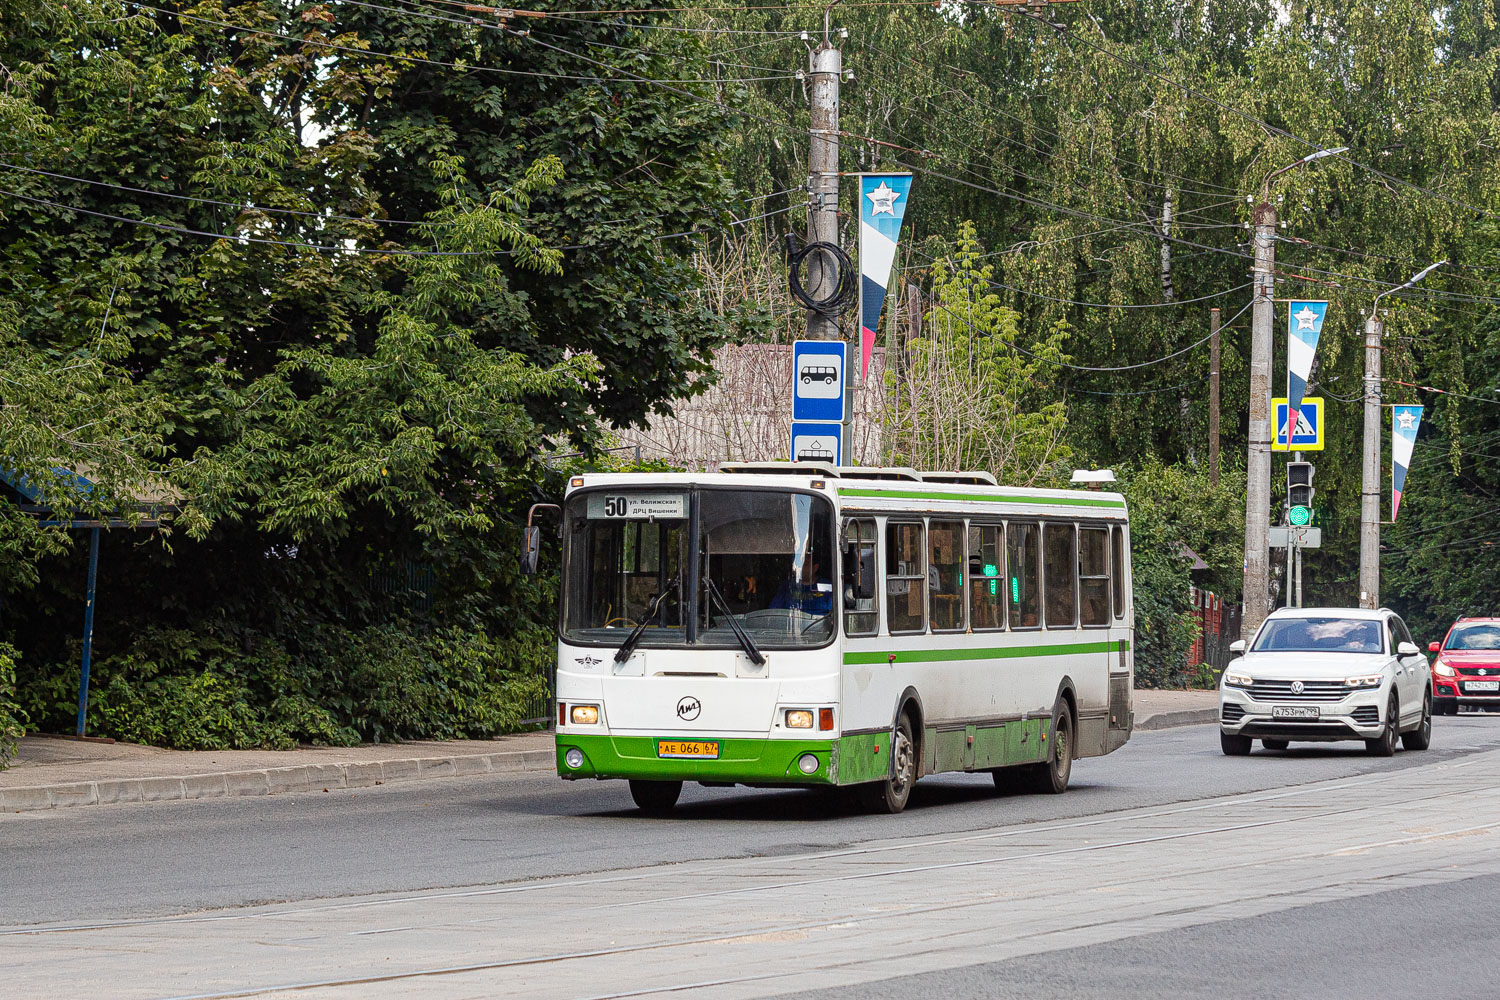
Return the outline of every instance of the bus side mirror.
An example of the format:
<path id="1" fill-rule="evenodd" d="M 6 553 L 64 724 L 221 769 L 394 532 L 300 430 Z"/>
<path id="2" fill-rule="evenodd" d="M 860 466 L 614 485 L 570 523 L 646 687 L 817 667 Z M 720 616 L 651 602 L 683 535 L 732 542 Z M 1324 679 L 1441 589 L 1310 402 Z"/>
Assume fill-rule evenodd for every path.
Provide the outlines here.
<path id="1" fill-rule="evenodd" d="M 562 510 L 558 504 L 533 504 L 529 510 L 523 536 L 523 547 L 519 560 L 519 568 L 523 575 L 531 576 L 536 573 L 539 561 L 541 542 L 540 528 L 534 524 L 535 515 L 540 510 L 549 510 L 560 515 Z"/>
<path id="2" fill-rule="evenodd" d="M 520 569 L 523 574 L 528 576 L 536 574 L 540 552 L 540 528 L 536 526 L 527 526 L 524 530 L 524 542 L 520 560 Z"/>
<path id="3" fill-rule="evenodd" d="M 1436 653 L 1440 651 L 1440 642 L 1430 642 L 1428 645 L 1429 652 Z"/>

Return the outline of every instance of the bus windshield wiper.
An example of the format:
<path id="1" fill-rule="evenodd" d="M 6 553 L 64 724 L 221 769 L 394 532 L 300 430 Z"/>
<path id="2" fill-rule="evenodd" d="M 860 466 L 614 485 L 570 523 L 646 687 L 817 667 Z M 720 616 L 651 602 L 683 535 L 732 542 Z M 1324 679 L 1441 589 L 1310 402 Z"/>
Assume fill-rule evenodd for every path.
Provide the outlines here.
<path id="1" fill-rule="evenodd" d="M 757 666 L 762 665 L 766 662 L 764 656 L 739 623 L 711 578 L 705 577 L 705 582 L 710 595 L 725 614 L 728 624 L 749 657 Z"/>
<path id="2" fill-rule="evenodd" d="M 616 663 L 623 663 L 629 659 L 645 630 L 659 616 L 668 595 L 677 584 L 681 574 L 679 573 L 669 581 L 646 614 L 618 649 L 613 658 Z"/>

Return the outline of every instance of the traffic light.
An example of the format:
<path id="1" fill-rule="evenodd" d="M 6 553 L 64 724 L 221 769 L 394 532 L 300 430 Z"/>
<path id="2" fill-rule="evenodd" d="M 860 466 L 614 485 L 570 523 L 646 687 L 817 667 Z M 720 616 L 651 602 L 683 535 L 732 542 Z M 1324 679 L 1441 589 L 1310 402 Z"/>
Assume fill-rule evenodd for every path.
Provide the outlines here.
<path id="1" fill-rule="evenodd" d="M 1315 492 L 1312 483 L 1315 470 L 1313 464 L 1308 462 L 1292 461 L 1287 464 L 1287 498 L 1289 509 L 1289 520 L 1291 524 L 1299 526 L 1308 524 L 1311 520 L 1313 499 Z"/>

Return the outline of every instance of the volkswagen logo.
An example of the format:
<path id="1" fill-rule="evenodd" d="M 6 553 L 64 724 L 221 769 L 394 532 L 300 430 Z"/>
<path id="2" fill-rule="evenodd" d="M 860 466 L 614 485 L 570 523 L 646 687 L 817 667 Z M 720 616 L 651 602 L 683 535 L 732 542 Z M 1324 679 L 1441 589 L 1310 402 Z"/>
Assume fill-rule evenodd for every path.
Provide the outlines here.
<path id="1" fill-rule="evenodd" d="M 676 713 L 679 719 L 686 721 L 696 720 L 701 712 L 701 703 L 695 697 L 685 696 L 678 701 L 676 708 Z"/>
<path id="2" fill-rule="evenodd" d="M 1290 684 L 1290 689 L 1293 694 L 1299 694 L 1303 693 L 1305 686 L 1303 681 L 1299 680 L 1295 680 Z"/>

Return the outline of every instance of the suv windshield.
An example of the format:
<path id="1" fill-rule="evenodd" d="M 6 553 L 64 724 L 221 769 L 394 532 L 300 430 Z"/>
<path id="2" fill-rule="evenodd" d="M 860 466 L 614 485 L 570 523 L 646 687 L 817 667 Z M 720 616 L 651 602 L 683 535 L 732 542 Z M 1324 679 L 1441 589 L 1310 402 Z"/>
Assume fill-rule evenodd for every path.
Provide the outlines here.
<path id="1" fill-rule="evenodd" d="M 1473 624 L 1453 627 L 1444 645 L 1444 649 L 1461 650 L 1500 650 L 1500 624 Z"/>
<path id="2" fill-rule="evenodd" d="M 1380 621 L 1370 619 L 1321 618 L 1274 618 L 1266 622 L 1256 639 L 1252 650 L 1257 651 L 1380 653 L 1382 649 Z"/>
<path id="3" fill-rule="evenodd" d="M 634 488 L 583 493 L 568 501 L 565 520 L 568 533 L 563 625 L 566 640 L 618 645 L 648 615 L 656 595 L 666 593 L 661 610 L 642 632 L 641 646 L 657 647 L 693 644 L 737 648 L 743 644 L 730 623 L 730 616 L 757 648 L 820 646 L 834 635 L 835 567 L 832 506 L 825 498 L 790 491 Z M 695 504 L 698 532 L 692 540 L 689 526 Z M 722 602 L 707 590 L 711 580 Z"/>

